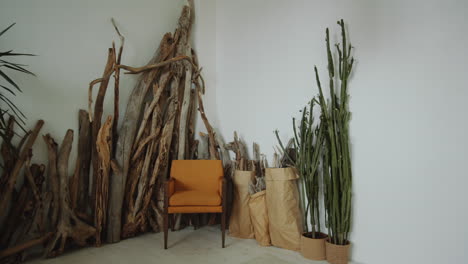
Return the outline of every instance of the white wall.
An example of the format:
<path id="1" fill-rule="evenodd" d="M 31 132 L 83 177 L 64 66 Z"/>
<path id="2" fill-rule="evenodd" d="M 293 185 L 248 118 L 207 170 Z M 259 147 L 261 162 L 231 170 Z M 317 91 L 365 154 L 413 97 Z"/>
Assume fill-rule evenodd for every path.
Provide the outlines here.
<path id="1" fill-rule="evenodd" d="M 233 1 L 217 1 L 216 23 L 217 97 L 219 124 L 224 135 L 230 139 L 234 130 L 238 130 L 249 144 L 253 141 L 259 142 L 262 149 L 270 155 L 276 142 L 272 131 L 277 128 L 284 139 L 292 135 L 291 118 L 317 91 L 312 66 L 318 65 L 324 83 L 326 79 L 325 27 L 330 27 L 336 41 L 338 29 L 337 19 L 344 18 L 347 22 L 357 61 L 354 76 L 350 84 L 352 120 L 351 131 L 353 151 L 354 194 L 353 257 L 356 262 L 370 264 L 403 263 L 468 263 L 468 199 L 466 195 L 468 154 L 467 83 L 468 38 L 466 33 L 468 1 L 373 1 L 355 0 L 311 1 L 249 0 Z"/>
<path id="2" fill-rule="evenodd" d="M 313 65 L 319 66 L 322 79 L 326 80 L 324 38 L 325 27 L 331 27 L 333 40 L 337 39 L 337 18 L 345 18 L 358 62 L 350 84 L 352 120 L 351 127 L 353 150 L 354 193 L 353 260 L 367 264 L 406 263 L 466 263 L 468 243 L 468 201 L 465 191 L 468 181 L 463 164 L 468 164 L 468 142 L 464 136 L 468 134 L 468 123 L 464 115 L 467 111 L 465 101 L 468 97 L 466 78 L 468 56 L 464 49 L 468 44 L 466 33 L 468 4 L 464 1 L 402 1 L 327 0 L 301 1 L 260 0 L 252 1 L 203 0 L 196 3 L 197 12 L 194 41 L 207 83 L 205 106 L 210 121 L 219 128 L 226 139 L 231 140 L 234 129 L 249 143 L 256 141 L 270 158 L 276 142 L 272 130 L 279 129 L 284 140 L 291 135 L 291 119 L 310 97 L 317 93 L 313 72 Z M 13 22 L 19 23 L 1 40 L 2 49 L 12 47 L 19 52 L 31 52 L 41 56 L 22 59 L 38 76 L 17 79 L 26 92 L 16 99 L 32 123 L 39 118 L 47 119 L 43 132 L 49 132 L 60 142 L 67 128 L 77 129 L 77 110 L 87 107 L 87 89 L 89 81 L 101 75 L 106 58 L 106 51 L 112 40 L 118 40 L 109 21 L 114 16 L 127 39 L 123 60 L 128 65 L 142 65 L 146 63 L 165 32 L 174 30 L 184 0 L 92 1 L 62 1 L 58 0 L 24 1 L 1 1 L 0 24 L 2 28 Z M 124 102 L 133 86 L 134 77 L 124 76 L 121 85 L 121 97 Z M 34 156 L 40 161 L 45 161 L 44 143 L 40 139 Z M 105 108 L 107 114 L 112 110 L 112 93 L 108 93 Z"/>

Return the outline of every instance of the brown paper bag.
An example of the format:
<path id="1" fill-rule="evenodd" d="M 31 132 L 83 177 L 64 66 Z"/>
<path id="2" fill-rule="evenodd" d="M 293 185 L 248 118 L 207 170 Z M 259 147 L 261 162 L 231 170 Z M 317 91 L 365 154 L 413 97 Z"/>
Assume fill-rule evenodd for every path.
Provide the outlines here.
<path id="1" fill-rule="evenodd" d="M 255 238 L 261 246 L 270 246 L 271 244 L 269 232 L 269 227 L 267 210 L 266 205 L 266 191 L 262 191 L 254 194 L 250 196 L 249 205 L 251 221 L 254 231 Z"/>
<path id="2" fill-rule="evenodd" d="M 297 182 L 298 176 L 294 169 L 290 168 L 268 168 L 265 170 L 266 190 L 266 202 L 269 221 L 269 228 L 272 245 L 283 248 L 297 251 L 300 250 L 300 243 L 302 231 L 302 216 L 300 208 L 300 200 Z"/>
<path id="3" fill-rule="evenodd" d="M 249 203 L 250 195 L 248 191 L 249 182 L 253 181 L 254 175 L 254 171 L 242 171 L 236 170 L 234 174 L 233 181 L 233 187 L 234 191 L 233 204 L 229 225 L 229 232 L 230 236 L 241 238 L 254 238 L 254 234 L 253 229 L 250 218 Z"/>

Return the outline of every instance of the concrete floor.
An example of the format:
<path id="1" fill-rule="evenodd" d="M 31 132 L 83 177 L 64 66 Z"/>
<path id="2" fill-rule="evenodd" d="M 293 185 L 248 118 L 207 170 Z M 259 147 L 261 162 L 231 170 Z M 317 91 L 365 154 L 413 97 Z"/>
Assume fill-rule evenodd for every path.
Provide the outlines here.
<path id="1" fill-rule="evenodd" d="M 59 257 L 52 259 L 43 259 L 35 260 L 28 263 L 35 264 L 58 264 L 63 263 L 72 264 L 85 263 L 90 264 L 97 263 L 101 264 L 110 263 L 114 264 L 123 263 L 139 264 L 154 263 L 186 263 L 195 264 L 199 263 L 208 264 L 282 264 L 299 264 L 303 263 L 314 264 L 328 263 L 324 261 L 312 261 L 305 259 L 297 252 L 282 249 L 274 247 L 262 247 L 258 245 L 254 239 L 239 239 L 228 236 L 226 238 L 226 248 L 221 249 L 221 233 L 218 226 L 212 226 L 194 230 L 190 227 L 183 230 L 169 233 L 168 251 L 163 249 L 163 233 L 151 234 L 147 234 L 134 238 L 121 241 L 120 243 L 105 245 L 100 248 L 86 248 L 67 253 Z"/>

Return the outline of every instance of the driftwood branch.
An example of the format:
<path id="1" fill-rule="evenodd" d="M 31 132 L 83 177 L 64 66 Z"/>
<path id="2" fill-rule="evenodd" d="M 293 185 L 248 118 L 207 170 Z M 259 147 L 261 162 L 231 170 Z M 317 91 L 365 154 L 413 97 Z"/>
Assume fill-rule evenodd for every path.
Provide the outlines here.
<path id="1" fill-rule="evenodd" d="M 2 191 L 2 198 L 0 198 L 0 214 L 4 214 L 7 215 L 7 208 L 10 204 L 14 187 L 16 183 L 17 178 L 21 170 L 37 137 L 39 132 L 44 124 L 44 120 L 39 120 L 36 125 L 21 151 L 17 160 L 12 170 L 8 176 L 8 179 Z M 3 223 L 0 222 L 1 227 Z"/>
<path id="2" fill-rule="evenodd" d="M 109 116 L 99 131 L 96 144 L 99 162 L 98 173 L 96 178 L 95 201 L 94 223 L 96 230 L 95 242 L 97 246 L 101 246 L 101 231 L 105 228 L 107 211 L 109 178 L 111 157 L 112 137 L 112 116 Z"/>
<path id="3" fill-rule="evenodd" d="M 192 66 L 195 66 L 192 62 L 190 57 L 182 55 L 175 57 L 159 63 L 153 64 L 149 64 L 145 66 L 139 67 L 134 67 L 123 65 L 119 65 L 116 67 L 126 70 L 125 74 L 136 74 L 156 69 L 178 61 L 185 60 L 191 63 Z"/>

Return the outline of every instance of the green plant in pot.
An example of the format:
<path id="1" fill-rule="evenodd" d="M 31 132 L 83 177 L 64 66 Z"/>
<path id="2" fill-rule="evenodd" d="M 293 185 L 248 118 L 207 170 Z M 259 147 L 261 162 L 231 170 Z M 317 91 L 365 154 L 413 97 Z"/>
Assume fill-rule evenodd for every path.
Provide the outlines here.
<path id="1" fill-rule="evenodd" d="M 321 260 L 325 259 L 325 240 L 327 236 L 321 232 L 319 204 L 320 182 L 318 169 L 321 158 L 322 148 L 324 140 L 324 126 L 318 122 L 314 122 L 314 108 L 316 100 L 312 99 L 307 106 L 302 109 L 302 116 L 298 125 L 293 117 L 293 129 L 294 133 L 293 148 L 296 154 L 294 159 L 289 156 L 281 141 L 277 130 L 275 133 L 281 148 L 286 157 L 289 157 L 291 163 L 296 168 L 301 180 L 301 199 L 303 210 L 303 228 L 304 232 L 301 238 L 301 252 L 304 257 L 315 260 Z"/>
<path id="2" fill-rule="evenodd" d="M 326 30 L 326 43 L 328 62 L 329 86 L 330 100 L 327 101 L 324 95 L 316 66 L 315 71 L 316 79 L 319 90 L 319 102 L 322 113 L 321 121 L 325 128 L 325 135 L 323 158 L 323 179 L 324 191 L 325 219 L 329 237 L 326 244 L 327 261 L 334 264 L 341 264 L 348 263 L 349 249 L 350 244 L 349 240 L 349 236 L 351 221 L 352 187 L 352 176 L 350 150 L 349 125 L 351 115 L 348 109 L 349 105 L 348 85 L 353 65 L 354 60 L 351 54 L 352 46 L 347 42 L 345 26 L 343 20 L 337 21 L 341 28 L 341 33 L 342 43 L 335 45 L 338 57 L 335 65 L 334 60 L 335 55 L 331 51 L 330 45 L 329 30 Z"/>

